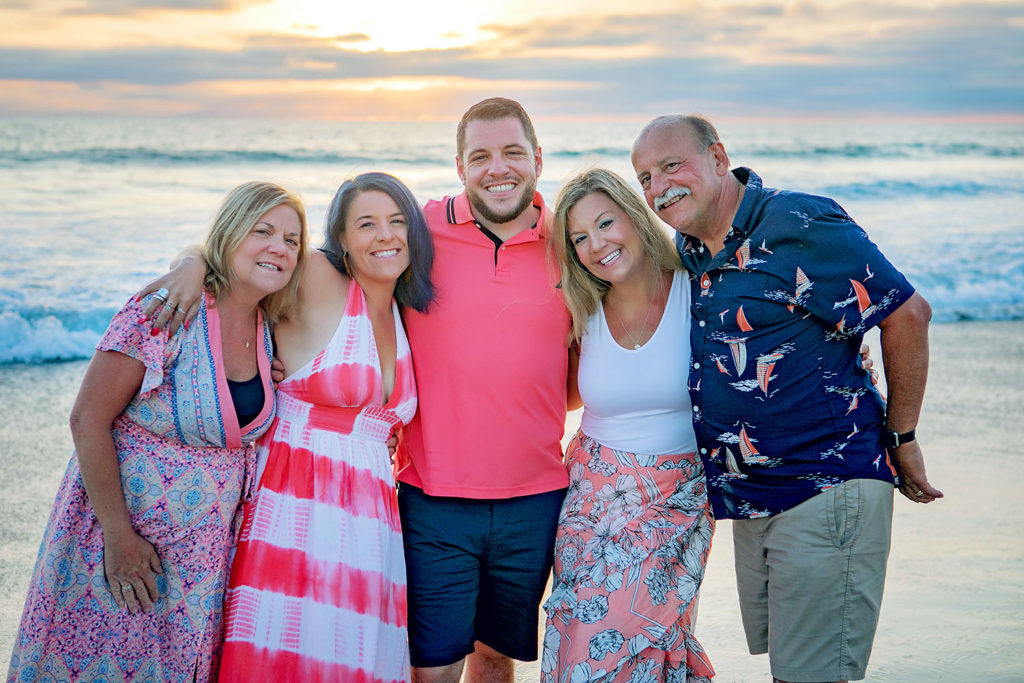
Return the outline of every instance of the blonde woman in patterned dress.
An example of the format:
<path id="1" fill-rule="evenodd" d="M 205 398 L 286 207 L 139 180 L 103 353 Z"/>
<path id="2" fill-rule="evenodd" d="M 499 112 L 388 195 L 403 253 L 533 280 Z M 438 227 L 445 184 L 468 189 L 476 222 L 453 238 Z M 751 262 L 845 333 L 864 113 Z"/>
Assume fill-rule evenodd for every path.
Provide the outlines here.
<path id="1" fill-rule="evenodd" d="M 595 168 L 568 182 L 558 197 L 551 246 L 561 266 L 561 287 L 573 318 L 572 340 L 579 348 L 578 385 L 584 408 L 580 429 L 566 450 L 570 484 L 560 517 L 555 547 L 553 591 L 544 607 L 548 615 L 541 666 L 543 683 L 581 683 L 585 681 L 708 681 L 715 673 L 692 632 L 698 594 L 714 527 L 708 504 L 702 465 L 696 453 L 687 383 L 689 358 L 689 287 L 669 237 L 645 204 L 616 174 Z"/>
<path id="2" fill-rule="evenodd" d="M 76 450 L 59 489 L 32 578 L 9 669 L 7 681 L 208 681 L 215 669 L 223 621 L 222 602 L 239 503 L 256 464 L 251 443 L 270 426 L 274 404 L 270 373 L 271 343 L 265 319 L 279 316 L 295 297 L 307 240 L 304 210 L 298 197 L 271 183 L 249 183 L 234 189 L 222 204 L 202 251 L 211 273 L 193 325 L 172 336 L 151 331 L 141 315 L 147 302 L 133 299 L 114 317 L 88 368 L 71 414 L 71 430 Z"/>

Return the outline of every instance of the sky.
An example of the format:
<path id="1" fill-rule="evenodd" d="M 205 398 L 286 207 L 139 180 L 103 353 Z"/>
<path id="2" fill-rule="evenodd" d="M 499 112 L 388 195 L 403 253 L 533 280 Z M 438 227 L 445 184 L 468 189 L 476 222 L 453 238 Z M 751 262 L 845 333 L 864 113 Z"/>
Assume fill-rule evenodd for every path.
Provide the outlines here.
<path id="1" fill-rule="evenodd" d="M 87 114 L 145 116 L 229 116 L 313 119 L 442 120 L 457 118 L 471 103 L 496 94 L 521 100 L 534 117 L 554 119 L 643 120 L 667 112 L 699 112 L 717 118 L 851 119 L 1024 121 L 1024 0 L 645 0 L 637 4 L 621 0 L 415 0 L 0 0 L 0 115 Z"/>

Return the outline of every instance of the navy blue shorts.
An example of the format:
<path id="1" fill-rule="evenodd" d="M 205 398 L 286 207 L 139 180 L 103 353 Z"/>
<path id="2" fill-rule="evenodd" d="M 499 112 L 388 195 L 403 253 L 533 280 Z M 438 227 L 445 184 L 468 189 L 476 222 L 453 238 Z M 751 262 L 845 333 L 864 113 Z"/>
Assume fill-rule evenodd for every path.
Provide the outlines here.
<path id="1" fill-rule="evenodd" d="M 409 636 L 411 663 L 415 667 L 435 667 L 453 664 L 473 652 L 476 640 L 515 660 L 530 661 L 537 659 L 538 610 L 551 568 L 558 517 L 565 493 L 565 489 L 508 499 L 472 499 L 429 496 L 416 487 L 401 483 L 398 491 L 408 578 Z"/>

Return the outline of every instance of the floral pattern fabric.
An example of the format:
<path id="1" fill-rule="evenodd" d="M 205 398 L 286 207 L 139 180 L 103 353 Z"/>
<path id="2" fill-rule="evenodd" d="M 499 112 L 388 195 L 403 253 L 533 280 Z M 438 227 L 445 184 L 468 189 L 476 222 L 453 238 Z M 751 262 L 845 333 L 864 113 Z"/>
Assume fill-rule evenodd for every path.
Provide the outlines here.
<path id="1" fill-rule="evenodd" d="M 157 578 L 160 595 L 152 612 L 133 615 L 117 606 L 107 587 L 103 567 L 103 535 L 83 485 L 77 458 L 73 456 L 59 488 L 33 574 L 8 673 L 8 681 L 207 681 L 214 677 L 223 624 L 222 601 L 235 520 L 254 449 L 246 446 L 268 427 L 273 415 L 273 393 L 269 378 L 270 336 L 263 324 L 258 367 L 264 380 L 265 405 L 251 425 L 238 426 L 223 369 L 218 314 L 207 296 L 193 325 L 168 340 L 166 333 L 151 336 L 149 324 L 139 321 L 147 301 L 131 302 L 116 315 L 97 347 L 101 351 L 117 351 L 142 362 L 147 367 L 141 390 L 114 423 L 112 433 L 119 463 L 122 488 L 134 529 L 154 545 L 164 570 Z"/>
<path id="2" fill-rule="evenodd" d="M 566 451 L 570 483 L 560 517 L 555 546 L 553 591 L 544 606 L 547 616 L 541 667 L 541 683 L 570 683 L 628 681 L 635 683 L 662 681 L 696 683 L 708 682 L 715 672 L 692 631 L 696 601 L 715 525 L 709 510 L 702 464 L 695 454 L 646 455 L 613 450 L 578 432 Z"/>

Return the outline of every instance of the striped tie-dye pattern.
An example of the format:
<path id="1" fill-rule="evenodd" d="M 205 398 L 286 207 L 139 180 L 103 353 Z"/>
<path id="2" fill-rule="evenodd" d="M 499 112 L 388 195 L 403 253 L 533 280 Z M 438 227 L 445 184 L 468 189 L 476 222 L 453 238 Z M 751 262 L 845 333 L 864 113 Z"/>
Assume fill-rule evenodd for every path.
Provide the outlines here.
<path id="1" fill-rule="evenodd" d="M 408 344 L 395 309 L 398 350 L 395 388 L 384 406 L 377 349 L 362 292 L 353 281 L 342 320 L 328 346 L 309 363 L 279 385 L 276 421 L 260 446 L 260 484 L 247 509 L 227 595 L 225 642 L 220 681 L 404 681 L 408 679 L 406 580 L 399 517 L 390 460 L 385 442 L 394 429 L 410 420 L 416 408 L 415 384 Z"/>

